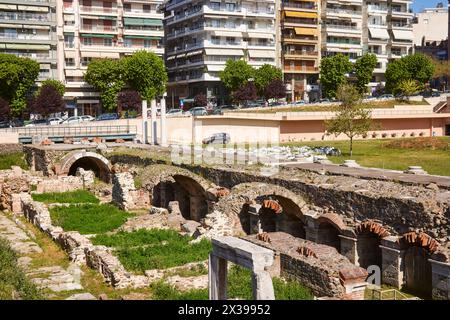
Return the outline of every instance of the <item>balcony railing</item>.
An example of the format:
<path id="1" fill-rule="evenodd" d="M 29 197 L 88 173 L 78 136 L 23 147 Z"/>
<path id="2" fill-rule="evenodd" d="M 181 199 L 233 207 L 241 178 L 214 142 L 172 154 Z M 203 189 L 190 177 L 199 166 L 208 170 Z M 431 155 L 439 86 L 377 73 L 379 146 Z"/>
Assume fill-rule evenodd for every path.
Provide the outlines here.
<path id="1" fill-rule="evenodd" d="M 289 71 L 306 72 L 318 72 L 320 68 L 316 67 L 298 66 L 285 66 L 284 69 L 285 71 Z"/>
<path id="2" fill-rule="evenodd" d="M 318 23 L 316 19 L 304 18 L 284 18 L 283 21 L 285 23 L 289 23 L 305 25 L 313 26 L 317 26 L 317 22 Z"/>
<path id="3" fill-rule="evenodd" d="M 361 31 L 361 29 L 356 26 L 346 25 L 345 25 L 328 24 L 324 26 L 328 29 L 335 29 L 350 30 Z"/>
<path id="4" fill-rule="evenodd" d="M 326 8 L 325 12 L 329 13 L 340 14 L 360 15 L 362 15 L 362 11 L 352 10 L 339 9 L 331 8 Z"/>
<path id="5" fill-rule="evenodd" d="M 4 33 L 0 33 L 0 38 L 10 39 L 19 40 L 40 40 L 46 41 L 56 40 L 49 36 L 44 36 L 29 34 L 18 34 Z"/>
<path id="6" fill-rule="evenodd" d="M 25 13 L 5 12 L 0 12 L 0 19 L 3 20 L 26 20 L 39 21 L 46 22 L 50 21 L 49 16 L 48 14 L 39 14 Z"/>
<path id="7" fill-rule="evenodd" d="M 353 41 L 345 39 L 327 39 L 326 42 L 330 44 L 341 44 L 356 45 L 360 45 L 362 44 L 358 41 Z"/>
<path id="8" fill-rule="evenodd" d="M 299 50 L 286 50 L 288 51 L 283 51 L 283 54 L 286 55 L 303 56 L 314 56 L 318 57 L 319 53 L 317 51 Z"/>
<path id="9" fill-rule="evenodd" d="M 116 26 L 111 26 L 93 25 L 82 25 L 81 28 L 82 30 L 89 31 L 104 32 L 102 31 L 111 32 L 115 32 L 118 30 Z"/>
<path id="10" fill-rule="evenodd" d="M 105 14 L 109 14 L 109 13 L 113 14 L 117 14 L 118 12 L 117 8 L 109 8 L 101 7 L 89 6 L 85 6 L 81 5 L 80 7 L 80 11 L 83 12 L 96 13 Z"/>
<path id="11" fill-rule="evenodd" d="M 317 8 L 318 7 L 313 4 L 311 3 L 312 4 L 303 3 L 291 2 L 285 1 L 287 2 L 282 2 L 282 7 L 285 8 L 294 8 L 312 10 L 316 10 Z"/>

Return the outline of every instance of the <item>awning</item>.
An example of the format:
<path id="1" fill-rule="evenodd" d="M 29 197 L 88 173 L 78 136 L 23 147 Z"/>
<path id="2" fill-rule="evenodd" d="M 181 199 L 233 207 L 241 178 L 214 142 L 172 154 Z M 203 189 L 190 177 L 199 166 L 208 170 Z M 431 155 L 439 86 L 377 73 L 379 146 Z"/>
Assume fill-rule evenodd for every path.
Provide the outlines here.
<path id="1" fill-rule="evenodd" d="M 183 54 L 176 55 L 176 58 L 183 58 L 187 55 L 185 53 Z"/>
<path id="2" fill-rule="evenodd" d="M 75 58 L 76 56 L 75 51 L 71 51 L 65 50 L 64 51 L 65 58 Z"/>
<path id="3" fill-rule="evenodd" d="M 251 38 L 258 38 L 269 39 L 273 39 L 274 37 L 274 35 L 269 33 L 254 33 L 248 32 L 248 37 Z"/>
<path id="4" fill-rule="evenodd" d="M 413 33 L 412 31 L 404 30 L 397 30 L 393 29 L 394 38 L 397 40 L 413 40 L 414 38 Z"/>
<path id="5" fill-rule="evenodd" d="M 207 67 L 208 71 L 216 72 L 221 71 L 223 71 L 225 67 L 225 65 L 208 65 Z"/>
<path id="6" fill-rule="evenodd" d="M 166 61 L 170 61 L 175 59 L 177 57 L 175 56 L 169 56 L 171 57 L 167 57 L 166 60 Z"/>
<path id="7" fill-rule="evenodd" d="M 50 45 L 31 44 L 6 44 L 6 49 L 21 49 L 38 50 L 50 50 Z"/>
<path id="8" fill-rule="evenodd" d="M 318 36 L 318 32 L 317 29 L 310 28 L 306 28 L 296 27 L 295 29 L 295 33 L 298 35 L 305 35 Z"/>
<path id="9" fill-rule="evenodd" d="M 97 99 L 77 99 L 77 103 L 80 104 L 97 104 L 101 102 Z"/>
<path id="10" fill-rule="evenodd" d="M 114 38 L 114 35 L 108 34 L 104 34 L 98 33 L 100 34 L 80 34 L 81 37 L 90 38 Z"/>
<path id="11" fill-rule="evenodd" d="M 265 50 L 249 50 L 248 52 L 250 57 L 253 58 L 275 58 L 275 51 Z"/>
<path id="12" fill-rule="evenodd" d="M 22 5 L 18 5 L 17 8 L 17 10 L 21 11 L 25 11 L 42 12 L 48 12 L 48 7 L 34 6 L 29 6 L 31 5 L 26 6 Z"/>
<path id="13" fill-rule="evenodd" d="M 71 14 L 65 14 L 64 17 L 64 21 L 75 21 L 75 15 Z"/>
<path id="14" fill-rule="evenodd" d="M 369 28 L 369 30 L 371 38 L 384 39 L 390 39 L 388 32 L 386 29 L 373 28 Z"/>
<path id="15" fill-rule="evenodd" d="M 159 40 L 163 37 L 149 36 L 133 35 L 125 35 L 124 38 L 138 39 L 153 40 Z"/>
<path id="16" fill-rule="evenodd" d="M 17 10 L 17 5 L 9 4 L 0 4 L 0 9 L 13 10 Z"/>
<path id="17" fill-rule="evenodd" d="M 120 56 L 120 54 L 116 52 L 108 52 L 90 51 L 82 51 L 81 53 L 81 57 L 100 58 L 107 58 L 118 59 Z"/>
<path id="18" fill-rule="evenodd" d="M 285 16 L 288 17 L 305 18 L 309 18 L 316 19 L 318 18 L 318 14 L 313 12 L 305 12 L 289 11 L 285 11 Z"/>
<path id="19" fill-rule="evenodd" d="M 186 54 L 186 57 L 191 56 L 198 55 L 203 53 L 203 50 L 196 50 L 198 51 L 193 51 Z"/>
<path id="20" fill-rule="evenodd" d="M 34 25 L 23 25 L 22 27 L 25 29 L 32 29 L 49 30 L 50 28 L 50 26 L 46 26 Z"/>
<path id="21" fill-rule="evenodd" d="M 74 69 L 65 69 L 65 74 L 66 76 L 77 77 L 83 77 L 84 74 L 82 70 Z"/>
<path id="22" fill-rule="evenodd" d="M 216 36 L 231 37 L 240 37 L 242 36 L 242 32 L 240 31 L 235 32 L 231 31 L 214 31 L 214 35 Z"/>
<path id="23" fill-rule="evenodd" d="M 158 19 L 154 19 L 136 18 L 124 18 L 124 24 L 127 25 L 146 26 L 163 26 L 162 20 Z"/>
<path id="24" fill-rule="evenodd" d="M 208 49 L 210 48 L 206 49 L 205 50 L 206 55 L 214 55 L 233 56 L 244 56 L 243 50 L 241 49 Z"/>
<path id="25" fill-rule="evenodd" d="M 51 64 L 45 63 L 41 63 L 40 65 L 40 69 L 46 70 L 51 68 Z"/>

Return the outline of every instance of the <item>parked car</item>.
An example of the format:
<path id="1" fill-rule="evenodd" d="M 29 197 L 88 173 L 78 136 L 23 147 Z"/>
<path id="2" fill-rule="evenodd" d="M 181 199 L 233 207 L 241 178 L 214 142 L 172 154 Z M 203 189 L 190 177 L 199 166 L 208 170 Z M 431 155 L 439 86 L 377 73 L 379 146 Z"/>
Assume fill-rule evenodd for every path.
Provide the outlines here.
<path id="1" fill-rule="evenodd" d="M 81 116 L 82 121 L 85 122 L 93 121 L 96 119 L 92 116 L 88 115 L 85 115 Z"/>
<path id="2" fill-rule="evenodd" d="M 62 124 L 69 124 L 67 125 L 74 124 L 78 124 L 83 122 L 82 118 L 80 117 L 82 116 L 74 116 L 70 117 L 62 122 Z"/>
<path id="3" fill-rule="evenodd" d="M 183 110 L 181 109 L 175 108 L 170 110 L 169 110 L 166 115 L 169 117 L 176 116 L 184 115 L 183 114 Z"/>
<path id="4" fill-rule="evenodd" d="M 117 113 L 107 113 L 109 114 L 105 114 L 99 115 L 96 119 L 96 121 L 100 121 L 113 120 L 118 120 L 119 118 L 119 117 Z"/>
<path id="5" fill-rule="evenodd" d="M 216 133 L 202 140 L 202 143 L 205 144 L 212 144 L 217 143 L 222 144 L 226 144 L 230 142 L 230 135 L 227 133 Z"/>
<path id="6" fill-rule="evenodd" d="M 41 126 L 48 125 L 48 123 L 47 119 L 36 119 L 29 123 L 30 124 L 25 125 L 25 127 L 30 127 Z"/>
<path id="7" fill-rule="evenodd" d="M 188 112 L 187 110 L 187 114 L 189 114 L 193 116 L 203 116 L 208 114 L 206 108 L 202 107 L 193 107 L 195 108 L 191 108 Z"/>
<path id="8" fill-rule="evenodd" d="M 62 118 L 56 117 L 52 117 L 54 118 L 49 118 L 47 121 L 49 125 L 57 125 L 61 124 L 64 120 Z"/>
<path id="9" fill-rule="evenodd" d="M 212 114 L 217 115 L 223 115 L 224 110 L 225 111 L 229 111 L 236 110 L 239 108 L 237 106 L 231 105 L 222 105 L 213 110 Z"/>
<path id="10" fill-rule="evenodd" d="M 10 128 L 11 127 L 10 122 L 9 120 L 3 120 L 5 121 L 0 121 L 0 128 L 2 129 L 6 128 Z"/>
<path id="11" fill-rule="evenodd" d="M 385 100 L 394 99 L 394 96 L 391 94 L 382 94 L 384 95 L 380 95 L 380 96 L 376 98 L 379 100 Z"/>

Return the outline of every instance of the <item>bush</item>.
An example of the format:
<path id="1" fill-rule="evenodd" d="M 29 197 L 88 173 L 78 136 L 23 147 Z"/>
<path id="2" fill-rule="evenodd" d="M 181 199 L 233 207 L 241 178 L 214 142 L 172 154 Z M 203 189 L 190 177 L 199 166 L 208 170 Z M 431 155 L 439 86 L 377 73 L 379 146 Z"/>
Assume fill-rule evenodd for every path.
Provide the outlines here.
<path id="1" fill-rule="evenodd" d="M 85 190 L 77 190 L 75 191 L 58 193 L 54 193 L 32 194 L 33 200 L 45 203 L 47 204 L 52 203 L 68 203 L 72 204 L 79 203 L 90 203 L 97 204 L 99 203 L 99 199 L 89 192 Z"/>
<path id="2" fill-rule="evenodd" d="M 424 132 L 420 132 L 419 135 L 421 137 L 422 137 L 426 134 Z"/>
<path id="3" fill-rule="evenodd" d="M 120 210 L 113 205 L 105 204 L 83 204 L 81 205 L 73 205 L 66 207 L 55 207 L 50 209 L 51 218 L 54 224 L 62 227 L 66 231 L 77 231 L 83 234 L 96 234 L 111 231 L 121 226 L 131 215 L 128 213 Z"/>
<path id="4" fill-rule="evenodd" d="M 19 152 L 13 152 L 15 153 L 1 154 L 0 155 L 0 170 L 6 170 L 11 168 L 11 166 L 18 166 L 22 168 L 27 170 L 29 168 L 24 158 L 24 154 Z"/>

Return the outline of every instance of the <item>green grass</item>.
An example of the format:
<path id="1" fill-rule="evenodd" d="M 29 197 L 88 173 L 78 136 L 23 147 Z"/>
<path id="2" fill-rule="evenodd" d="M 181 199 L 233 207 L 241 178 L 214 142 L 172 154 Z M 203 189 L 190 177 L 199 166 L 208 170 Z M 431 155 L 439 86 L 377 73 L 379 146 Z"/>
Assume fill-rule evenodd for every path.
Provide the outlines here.
<path id="1" fill-rule="evenodd" d="M 0 300 L 10 300 L 14 299 L 31 300 L 35 300 L 44 299 L 41 293 L 32 282 L 27 279 L 23 271 L 18 267 L 16 254 L 5 240 L 0 239 Z"/>
<path id="2" fill-rule="evenodd" d="M 177 288 L 161 280 L 153 283 L 150 286 L 152 293 L 152 299 L 157 300 L 208 300 L 208 289 L 195 289 L 184 292 L 180 292 Z"/>
<path id="3" fill-rule="evenodd" d="M 25 160 L 24 155 L 23 153 L 17 152 L 13 152 L 15 153 L 1 154 L 0 155 L 0 170 L 4 170 L 9 169 L 13 166 L 18 166 L 22 168 L 23 169 L 29 169 L 28 165 Z"/>
<path id="4" fill-rule="evenodd" d="M 83 234 L 98 234 L 108 232 L 118 228 L 132 215 L 120 210 L 113 205 L 105 204 L 83 204 L 81 205 L 71 205 L 67 207 L 55 207 L 50 209 L 50 212 L 53 223 L 61 227 L 66 231 L 77 231 Z"/>
<path id="5" fill-rule="evenodd" d="M 207 259 L 212 246 L 209 241 L 205 239 L 195 244 L 188 244 L 193 238 L 186 236 L 182 236 L 173 230 L 167 230 L 153 229 L 151 230 L 140 230 L 132 232 L 122 232 L 112 235 L 98 235 L 92 239 L 93 243 L 99 245 L 105 245 L 114 248 L 119 259 L 127 270 L 141 272 L 152 269 L 165 269 L 186 264 L 192 262 L 203 261 Z"/>
<path id="6" fill-rule="evenodd" d="M 414 138 L 398 139 L 358 140 L 354 142 L 352 159 L 356 160 L 361 166 L 399 170 L 405 170 L 410 166 L 416 165 L 420 166 L 430 174 L 450 176 L 450 137 L 442 137 L 438 138 Z M 319 141 L 315 142 L 308 142 L 288 143 L 283 145 L 295 145 L 300 146 L 304 145 L 313 146 L 332 146 L 338 148 L 342 151 L 343 155 L 338 157 L 328 157 L 333 162 L 339 164 L 350 158 L 348 141 Z M 430 141 L 437 141 L 438 147 L 434 147 L 435 143 L 427 143 Z M 402 144 L 408 145 L 404 148 Z M 449 147 L 445 147 L 448 143 Z"/>
<path id="7" fill-rule="evenodd" d="M 75 191 L 68 192 L 54 193 L 32 194 L 33 200 L 45 203 L 47 204 L 52 203 L 67 203 L 71 204 L 80 203 L 89 203 L 98 204 L 100 200 L 91 193 L 85 190 L 80 189 Z"/>

